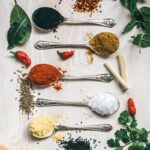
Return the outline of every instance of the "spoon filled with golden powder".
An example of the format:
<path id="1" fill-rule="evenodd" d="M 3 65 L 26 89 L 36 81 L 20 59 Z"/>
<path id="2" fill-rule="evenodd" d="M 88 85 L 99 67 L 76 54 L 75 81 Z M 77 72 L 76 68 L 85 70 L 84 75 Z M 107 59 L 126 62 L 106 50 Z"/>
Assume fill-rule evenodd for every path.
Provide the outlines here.
<path id="1" fill-rule="evenodd" d="M 112 126 L 109 124 L 97 124 L 93 125 L 77 126 L 67 126 L 58 124 L 51 116 L 46 115 L 44 116 L 40 116 L 32 120 L 29 125 L 29 131 L 33 137 L 35 137 L 41 139 L 50 137 L 56 133 L 57 131 L 74 130 L 86 130 L 93 131 L 110 132 L 108 131 L 112 130 Z"/>
<path id="2" fill-rule="evenodd" d="M 70 44 L 56 43 L 49 41 L 37 41 L 35 44 L 35 48 L 37 48 L 39 50 L 44 50 L 56 48 L 81 48 L 90 50 L 94 52 L 98 55 L 103 57 L 107 57 L 112 54 L 116 52 L 118 50 L 119 46 L 119 38 L 114 34 L 110 32 L 103 32 L 94 36 L 89 42 L 89 44 Z"/>

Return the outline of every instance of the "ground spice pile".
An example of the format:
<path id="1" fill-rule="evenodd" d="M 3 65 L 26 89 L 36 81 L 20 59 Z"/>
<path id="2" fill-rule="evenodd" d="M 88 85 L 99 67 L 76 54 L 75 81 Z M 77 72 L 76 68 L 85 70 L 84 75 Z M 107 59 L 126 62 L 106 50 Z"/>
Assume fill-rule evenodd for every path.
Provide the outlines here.
<path id="1" fill-rule="evenodd" d="M 26 78 L 24 78 L 20 77 L 19 79 L 20 87 L 19 91 L 20 95 L 19 100 L 19 110 L 21 110 L 23 114 L 25 114 L 29 116 L 31 114 L 33 114 L 33 112 L 32 112 L 34 108 L 34 96 L 32 95 L 28 79 Z"/>
<path id="2" fill-rule="evenodd" d="M 91 14 L 92 16 L 92 13 L 96 10 L 97 12 L 99 7 L 100 9 L 102 0 L 76 0 L 74 6 L 73 7 L 74 11 L 81 12 L 90 12 Z"/>
<path id="3" fill-rule="evenodd" d="M 76 139 L 71 138 L 67 141 L 61 141 L 59 145 L 60 147 L 65 149 L 66 150 L 92 150 L 91 145 L 90 147 L 90 143 L 87 139 L 83 139 L 80 137 Z"/>

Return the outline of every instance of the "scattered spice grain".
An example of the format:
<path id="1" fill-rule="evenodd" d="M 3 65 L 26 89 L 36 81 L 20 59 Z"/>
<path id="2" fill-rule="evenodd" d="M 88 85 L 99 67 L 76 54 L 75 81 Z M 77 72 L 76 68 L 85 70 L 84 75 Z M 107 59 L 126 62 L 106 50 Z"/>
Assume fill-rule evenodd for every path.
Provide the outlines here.
<path id="1" fill-rule="evenodd" d="M 61 82 L 57 82 L 53 84 L 54 89 L 58 91 L 60 91 L 62 89 L 62 85 Z"/>
<path id="2" fill-rule="evenodd" d="M 90 50 L 88 50 L 84 53 L 86 54 L 88 64 L 93 64 L 94 58 L 93 54 L 95 53 Z"/>
<path id="3" fill-rule="evenodd" d="M 20 92 L 19 103 L 19 110 L 21 110 L 23 114 L 25 114 L 29 116 L 31 114 L 33 114 L 33 112 L 32 112 L 35 106 L 34 105 L 34 97 L 31 92 L 30 85 L 29 87 L 29 82 L 27 78 L 20 78 L 20 87 L 19 94 Z"/>

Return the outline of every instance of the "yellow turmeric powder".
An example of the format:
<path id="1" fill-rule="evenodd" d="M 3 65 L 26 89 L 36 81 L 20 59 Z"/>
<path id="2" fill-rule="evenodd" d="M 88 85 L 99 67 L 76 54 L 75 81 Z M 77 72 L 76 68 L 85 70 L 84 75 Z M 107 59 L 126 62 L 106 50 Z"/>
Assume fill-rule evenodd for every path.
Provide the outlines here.
<path id="1" fill-rule="evenodd" d="M 97 34 L 93 39 L 92 38 L 89 42 L 90 45 L 95 52 L 100 55 L 105 57 L 109 56 L 109 55 L 114 53 L 118 50 L 119 46 L 119 41 L 118 37 L 114 34 L 109 32 L 101 32 L 103 33 Z"/>
<path id="2" fill-rule="evenodd" d="M 57 125 L 56 121 L 52 118 L 49 116 L 40 116 L 38 117 L 34 119 L 33 119 L 29 125 L 29 130 L 34 137 L 42 137 L 47 135 L 48 133 L 53 131 Z"/>

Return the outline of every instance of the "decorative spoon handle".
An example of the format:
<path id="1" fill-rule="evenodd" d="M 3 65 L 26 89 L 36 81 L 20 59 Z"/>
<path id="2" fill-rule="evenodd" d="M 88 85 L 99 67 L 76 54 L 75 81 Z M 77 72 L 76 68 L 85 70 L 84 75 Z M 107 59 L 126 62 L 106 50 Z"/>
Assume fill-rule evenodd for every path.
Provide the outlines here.
<path id="1" fill-rule="evenodd" d="M 48 99 L 38 98 L 36 102 L 35 101 L 35 105 L 39 107 L 52 106 L 88 106 L 88 103 L 86 102 L 72 102 L 66 101 L 54 100 Z"/>
<path id="2" fill-rule="evenodd" d="M 94 19 L 80 20 L 75 20 L 71 18 L 65 18 L 65 20 L 63 24 L 77 24 L 92 25 L 96 25 L 108 27 L 110 28 L 114 26 L 115 24 L 115 23 L 114 19 L 110 18 L 100 19 Z"/>
<path id="3" fill-rule="evenodd" d="M 84 44 L 70 44 L 56 43 L 49 41 L 37 41 L 34 46 L 35 46 L 36 49 L 41 50 L 49 49 L 58 48 L 79 48 L 90 49 L 91 51 L 91 49 L 88 45 Z"/>
<path id="4" fill-rule="evenodd" d="M 109 74 L 105 73 L 107 74 L 101 74 L 93 75 L 85 76 L 81 76 L 67 75 L 62 76 L 61 79 L 66 80 L 92 80 L 104 82 L 108 82 L 107 83 L 113 80 L 113 76 Z"/>
<path id="5" fill-rule="evenodd" d="M 96 124 L 96 125 L 82 126 L 75 127 L 67 126 L 59 125 L 56 129 L 56 131 L 65 130 L 82 130 L 97 131 L 108 132 L 112 130 L 112 126 L 109 124 Z"/>

